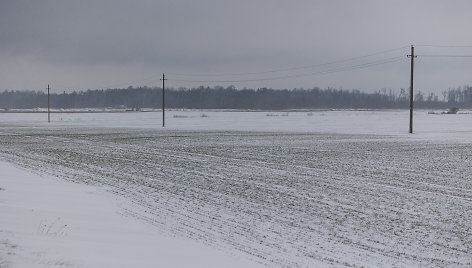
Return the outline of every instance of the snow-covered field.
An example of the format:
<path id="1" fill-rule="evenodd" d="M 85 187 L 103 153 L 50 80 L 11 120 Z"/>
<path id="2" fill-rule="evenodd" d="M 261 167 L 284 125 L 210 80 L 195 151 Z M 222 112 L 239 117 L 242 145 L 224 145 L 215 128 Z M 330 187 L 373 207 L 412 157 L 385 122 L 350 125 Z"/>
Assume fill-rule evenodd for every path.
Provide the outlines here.
<path id="1" fill-rule="evenodd" d="M 0 194 L 0 267 L 135 267 L 229 267 L 256 267 L 262 267 L 239 256 L 230 255 L 186 238 L 178 238 L 160 233 L 144 223 L 122 215 L 117 205 L 120 201 L 116 197 L 100 188 L 75 184 L 55 178 L 35 175 L 0 161 L 0 184 L 2 188 Z"/>
<path id="2" fill-rule="evenodd" d="M 472 114 L 428 115 L 426 111 L 416 111 L 415 116 L 415 135 L 408 134 L 408 111 L 231 112 L 211 111 L 168 111 L 165 129 L 161 127 L 160 113 L 143 112 L 88 114 L 51 114 L 52 123 L 48 125 L 46 114 L 0 114 L 0 158 L 41 175 L 59 178 L 52 185 L 68 180 L 82 185 L 67 183 L 73 189 L 90 189 L 81 192 L 103 193 L 97 203 L 106 203 L 105 208 L 112 207 L 111 228 L 102 238 L 127 239 L 135 244 L 144 239 L 142 253 L 149 247 L 159 247 L 176 237 L 185 244 L 194 243 L 201 245 L 202 256 L 210 253 L 230 265 L 233 259 L 276 267 L 359 266 L 449 266 L 470 267 L 472 263 Z M 0 210 L 8 212 L 8 220 L 0 219 L 0 266 L 10 264 L 15 267 L 17 256 L 36 243 L 38 238 L 24 239 L 25 234 L 14 230 L 16 215 L 27 214 L 18 206 L 8 205 L 11 200 L 24 200 L 11 192 L 15 186 L 13 179 L 27 176 L 12 170 L 5 180 L 0 180 Z M 41 221 L 52 229 L 66 223 L 58 212 L 32 218 L 35 235 L 40 235 Z M 88 202 L 70 204 L 72 211 L 83 211 L 86 221 L 76 220 L 78 229 L 94 225 L 96 212 Z M 152 236 L 115 234 L 120 225 L 112 222 L 122 222 L 127 227 L 140 224 Z M 74 255 L 54 258 L 77 266 L 92 267 L 86 253 Z M 117 265 L 134 261 L 125 254 L 126 248 L 122 244 L 115 256 Z M 44 189 L 32 183 L 28 191 L 57 194 L 61 188 Z M 57 235 L 64 245 L 79 233 L 68 235 Z M 76 229 L 66 228 L 48 232 L 67 233 Z M 212 265 L 195 261 L 189 267 Z M 178 262 L 180 258 L 175 258 L 175 267 L 188 266 Z M 158 243 L 158 234 L 170 240 Z M 2 164 L 1 169 L 11 170 L 11 164 Z M 52 224 L 57 217 L 61 217 L 60 224 Z M 71 252 L 80 251 L 78 243 Z M 68 210 L 68 203 L 64 202 L 62 209 Z M 40 249 L 47 255 L 48 247 Z M 95 229 L 88 234 L 101 233 Z M 156 261 L 152 267 L 161 265 Z"/>

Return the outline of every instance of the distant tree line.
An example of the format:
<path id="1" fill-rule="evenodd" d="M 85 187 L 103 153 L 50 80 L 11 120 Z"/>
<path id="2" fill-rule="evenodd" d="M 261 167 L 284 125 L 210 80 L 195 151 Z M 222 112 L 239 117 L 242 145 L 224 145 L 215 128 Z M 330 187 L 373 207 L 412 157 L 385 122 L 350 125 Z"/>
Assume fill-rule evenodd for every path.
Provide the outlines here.
<path id="1" fill-rule="evenodd" d="M 225 87 L 218 86 L 214 87 L 200 87 L 193 88 L 166 89 L 166 108 L 211 109 L 259 109 L 263 110 L 276 109 L 400 109 L 409 107 L 409 91 L 404 89 L 397 93 L 390 89 L 383 89 L 373 93 L 366 93 L 359 90 L 347 90 L 330 88 L 324 89 L 317 88 L 305 89 L 280 90 L 263 88 L 255 89 L 237 89 L 233 86 Z M 122 89 L 103 89 L 80 91 L 75 91 L 68 93 L 54 93 L 50 95 L 51 108 L 61 109 L 82 108 L 162 108 L 162 88 L 154 87 L 129 87 Z M 416 90 L 414 97 L 415 108 L 435 108 L 440 109 L 453 107 L 462 108 L 472 108 L 472 86 L 466 86 L 443 91 L 441 96 L 432 93 L 426 94 Z M 20 109 L 43 108 L 47 107 L 47 93 L 42 91 L 7 91 L 0 92 L 0 109 Z"/>

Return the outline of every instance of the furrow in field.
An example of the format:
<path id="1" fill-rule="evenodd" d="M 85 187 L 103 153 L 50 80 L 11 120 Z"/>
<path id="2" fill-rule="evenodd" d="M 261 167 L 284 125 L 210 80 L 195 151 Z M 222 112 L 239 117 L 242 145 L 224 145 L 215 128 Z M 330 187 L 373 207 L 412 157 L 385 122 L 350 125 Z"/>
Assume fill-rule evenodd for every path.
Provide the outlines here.
<path id="1" fill-rule="evenodd" d="M 387 137 L 365 137 L 342 135 L 292 134 L 229 132 L 159 132 L 107 129 L 60 129 L 53 132 L 42 129 L 27 131 L 19 129 L 12 135 L 2 135 L 0 151 L 4 157 L 24 166 L 81 182 L 105 185 L 112 191 L 131 200 L 124 213 L 155 225 L 162 231 L 189 237 L 225 250 L 238 250 L 272 266 L 289 267 L 309 267 L 315 260 L 334 265 L 381 266 L 387 265 L 454 266 L 468 266 L 471 262 L 469 256 L 472 233 L 471 199 L 470 164 L 457 161 L 470 150 L 468 144 L 434 144 L 392 140 Z"/>

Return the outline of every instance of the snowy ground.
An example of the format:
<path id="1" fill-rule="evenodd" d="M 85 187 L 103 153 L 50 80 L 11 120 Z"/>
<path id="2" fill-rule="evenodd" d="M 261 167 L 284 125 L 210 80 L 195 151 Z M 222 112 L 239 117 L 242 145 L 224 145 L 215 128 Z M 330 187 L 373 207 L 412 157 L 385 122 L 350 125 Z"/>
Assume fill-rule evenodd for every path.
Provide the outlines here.
<path id="1" fill-rule="evenodd" d="M 204 253 L 214 251 L 228 264 L 238 257 L 275 267 L 310 267 L 322 265 L 371 266 L 455 266 L 470 267 L 472 263 L 472 167 L 471 163 L 472 115 L 429 115 L 424 110 L 415 114 L 415 134 L 408 135 L 408 111 L 378 111 L 270 112 L 170 111 L 166 129 L 161 128 L 160 113 L 83 114 L 52 114 L 52 124 L 44 123 L 45 114 L 0 114 L 0 154 L 4 160 L 43 175 L 50 175 L 80 184 L 67 184 L 71 191 L 88 188 L 81 194 L 103 198 L 96 203 L 117 207 L 110 195 L 120 201 L 117 210 L 128 218 L 122 225 L 128 228 L 141 224 L 152 236 L 125 231 L 122 240 L 145 241 L 142 251 L 154 246 L 152 235 L 173 236 L 187 243 L 202 245 Z M 16 225 L 15 218 L 6 221 L 2 216 L 0 229 L 7 238 L 0 241 L 0 259 L 16 264 L 15 254 L 28 254 L 18 248 L 28 248 L 36 242 L 35 237 L 22 238 L 21 231 L 9 230 Z M 4 207 L 12 200 L 22 200 L 10 188 L 16 187 L 13 179 L 0 179 L 0 208 L 10 215 L 25 214 L 20 207 Z M 69 205 L 65 202 L 63 207 L 97 216 L 85 216 L 77 220 L 80 226 L 93 225 L 101 213 L 82 203 Z M 59 254 L 55 260 L 91 267 L 83 259 L 85 255 Z M 54 226 L 55 215 L 43 216 L 45 224 Z M 134 260 L 118 252 L 116 263 Z M 112 228 L 103 238 L 121 239 Z M 35 218 L 30 225 L 38 229 L 42 219 Z M 59 237 L 65 245 L 74 235 Z M 13 168 L 2 163 L 1 170 Z M 189 267 L 198 266 L 199 262 L 193 262 Z M 54 186 L 60 182 L 49 179 Z"/>
<path id="2" fill-rule="evenodd" d="M 2 188 L 0 194 L 0 256 L 0 267 L 173 267 L 229 267 L 261 267 L 242 258 L 224 253 L 208 246 L 202 245 L 191 240 L 167 236 L 157 232 L 144 223 L 120 215 L 119 202 L 115 196 L 98 188 L 76 184 L 48 177 L 40 177 L 0 161 L 0 184 Z"/>

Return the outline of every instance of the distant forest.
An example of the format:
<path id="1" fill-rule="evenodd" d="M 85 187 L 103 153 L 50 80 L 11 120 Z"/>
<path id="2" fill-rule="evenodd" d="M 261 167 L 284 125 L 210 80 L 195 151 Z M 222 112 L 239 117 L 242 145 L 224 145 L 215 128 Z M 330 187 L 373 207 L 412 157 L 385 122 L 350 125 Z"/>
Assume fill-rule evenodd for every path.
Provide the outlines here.
<path id="1" fill-rule="evenodd" d="M 261 110 L 296 109 L 400 109 L 409 107 L 409 90 L 401 89 L 399 93 L 389 89 L 383 89 L 373 93 L 367 93 L 356 90 L 347 90 L 330 88 L 326 89 L 315 88 L 307 89 L 280 90 L 263 88 L 257 89 L 237 89 L 233 86 L 225 87 L 201 87 L 193 88 L 165 89 L 166 108 L 209 109 L 257 109 Z M 51 108 L 59 109 L 82 108 L 126 108 L 130 109 L 149 108 L 162 108 L 162 88 L 156 87 L 130 87 L 123 89 L 90 90 L 50 95 L 50 102 Z M 415 108 L 443 109 L 452 107 L 463 108 L 472 108 L 472 86 L 465 86 L 454 89 L 450 89 L 443 91 L 441 96 L 431 93 L 426 95 L 417 90 L 414 97 Z M 19 109 L 42 108 L 47 107 L 47 92 L 41 91 L 7 91 L 0 92 L 0 109 Z"/>

